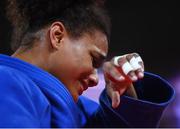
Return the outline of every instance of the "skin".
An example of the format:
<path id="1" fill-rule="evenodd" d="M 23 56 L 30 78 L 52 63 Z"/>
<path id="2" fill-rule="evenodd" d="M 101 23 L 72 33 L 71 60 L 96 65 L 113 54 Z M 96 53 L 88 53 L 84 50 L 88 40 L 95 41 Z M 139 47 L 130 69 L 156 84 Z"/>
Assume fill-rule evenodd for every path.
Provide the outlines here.
<path id="1" fill-rule="evenodd" d="M 41 30 L 42 33 L 40 38 L 34 42 L 33 46 L 29 49 L 25 49 L 22 45 L 12 56 L 18 58 L 35 65 L 47 71 L 52 74 L 64 83 L 67 88 L 71 94 L 75 102 L 77 102 L 79 96 L 89 87 L 96 86 L 98 82 L 97 68 L 103 66 L 103 71 L 105 75 L 106 85 L 107 92 L 112 100 L 112 107 L 115 108 L 119 106 L 120 100 L 120 96 L 131 86 L 132 89 L 132 81 L 138 81 L 136 80 L 143 77 L 138 75 L 141 71 L 131 71 L 127 76 L 131 81 L 127 83 L 125 78 L 118 79 L 124 75 L 115 67 L 113 63 L 113 59 L 110 61 L 104 62 L 108 52 L 108 41 L 106 35 L 100 31 L 96 30 L 92 30 L 93 33 L 85 33 L 80 36 L 82 37 L 75 38 L 70 35 L 67 31 L 64 25 L 60 22 L 54 22 L 49 26 Z M 122 58 L 123 62 L 128 61 L 128 58 Z M 123 64 L 121 62 L 119 69 Z M 136 76 L 135 80 L 131 79 Z M 128 54 L 131 55 L 133 56 L 133 54 Z"/>

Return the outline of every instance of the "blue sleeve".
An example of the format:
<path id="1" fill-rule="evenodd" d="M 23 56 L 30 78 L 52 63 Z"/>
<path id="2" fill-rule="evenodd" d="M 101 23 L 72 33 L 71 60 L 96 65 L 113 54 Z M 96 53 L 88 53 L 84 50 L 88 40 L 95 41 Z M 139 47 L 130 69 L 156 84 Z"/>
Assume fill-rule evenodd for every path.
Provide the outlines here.
<path id="1" fill-rule="evenodd" d="M 135 83 L 136 90 L 139 98 L 138 100 L 127 96 L 121 96 L 121 101 L 120 106 L 116 109 L 112 109 L 111 104 L 111 100 L 107 95 L 105 90 L 103 91 L 100 97 L 100 105 L 98 108 L 96 105 L 96 112 L 94 109 L 94 114 L 89 121 L 86 126 L 89 127 L 121 127 L 157 127 L 160 119 L 164 110 L 173 98 L 174 94 L 174 91 L 170 84 L 165 80 L 158 76 L 150 73 L 145 73 L 145 78 Z M 90 105 L 87 107 L 91 107 Z"/>
<path id="2" fill-rule="evenodd" d="M 38 113 L 37 114 L 36 106 L 40 106 L 39 105 L 37 101 L 39 100 L 33 100 L 34 94 L 32 94 L 32 90 L 28 87 L 34 86 L 27 83 L 29 82 L 26 81 L 22 78 L 18 78 L 17 75 L 14 74 L 10 72 L 0 70 L 0 125 L 1 128 L 6 127 L 10 128 L 21 127 L 31 128 L 32 127 L 40 127 L 40 117 Z M 43 114 L 40 115 L 43 116 Z"/>

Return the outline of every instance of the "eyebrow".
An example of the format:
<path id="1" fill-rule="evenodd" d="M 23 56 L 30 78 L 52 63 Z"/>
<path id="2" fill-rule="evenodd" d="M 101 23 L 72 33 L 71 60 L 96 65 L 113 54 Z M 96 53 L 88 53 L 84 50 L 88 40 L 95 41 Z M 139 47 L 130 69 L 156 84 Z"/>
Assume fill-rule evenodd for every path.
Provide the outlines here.
<path id="1" fill-rule="evenodd" d="M 95 51 L 94 49 L 92 53 L 94 55 L 98 55 L 99 57 L 98 58 L 102 59 L 100 60 L 105 60 L 107 58 L 107 54 L 101 51 L 99 48 L 95 47 Z"/>
<path id="2" fill-rule="evenodd" d="M 95 47 L 96 48 L 92 51 L 91 52 L 92 56 L 96 59 L 97 63 L 99 66 L 100 68 L 107 57 L 107 54 L 101 51 L 99 48 Z"/>
<path id="3" fill-rule="evenodd" d="M 96 54 L 98 54 L 100 59 L 103 60 L 105 60 L 107 58 L 106 54 L 98 53 Z"/>

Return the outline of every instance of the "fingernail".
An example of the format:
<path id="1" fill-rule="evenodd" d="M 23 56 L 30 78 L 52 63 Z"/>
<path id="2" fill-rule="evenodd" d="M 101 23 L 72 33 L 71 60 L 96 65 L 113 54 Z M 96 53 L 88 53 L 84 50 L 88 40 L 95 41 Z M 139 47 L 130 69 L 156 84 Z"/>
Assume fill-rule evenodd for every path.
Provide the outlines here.
<path id="1" fill-rule="evenodd" d="M 120 102 L 120 98 L 119 93 L 118 95 L 116 91 L 114 94 L 113 92 L 113 94 L 112 98 L 113 96 L 112 101 L 112 106 L 113 108 L 117 108 L 119 106 Z"/>
<path id="2" fill-rule="evenodd" d="M 122 81 L 126 79 L 122 76 L 118 77 L 116 77 L 117 82 L 118 81 Z"/>
<path id="3" fill-rule="evenodd" d="M 138 78 L 136 76 L 132 76 L 134 77 L 131 77 L 132 82 L 133 81 L 137 81 Z"/>
<path id="4" fill-rule="evenodd" d="M 143 78 L 144 76 L 145 75 L 141 72 L 138 74 L 139 78 Z"/>

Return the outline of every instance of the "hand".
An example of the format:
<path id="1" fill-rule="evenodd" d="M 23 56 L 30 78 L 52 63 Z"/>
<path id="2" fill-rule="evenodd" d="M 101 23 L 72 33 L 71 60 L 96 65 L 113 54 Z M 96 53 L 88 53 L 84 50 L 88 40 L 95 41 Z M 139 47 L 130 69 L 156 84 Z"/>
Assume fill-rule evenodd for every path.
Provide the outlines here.
<path id="1" fill-rule="evenodd" d="M 103 70 L 105 77 L 107 94 L 109 95 L 112 101 L 112 106 L 113 108 L 117 108 L 119 106 L 120 102 L 120 97 L 126 90 L 128 94 L 128 95 L 136 98 L 137 96 L 134 88 L 132 82 L 134 82 L 138 80 L 138 79 L 142 79 L 144 76 L 144 64 L 139 54 L 135 53 L 130 53 L 132 54 L 128 54 L 121 56 L 115 57 L 110 61 L 104 63 L 103 66 Z"/>

